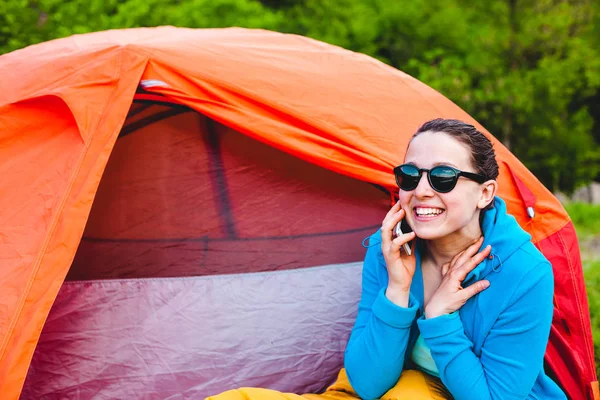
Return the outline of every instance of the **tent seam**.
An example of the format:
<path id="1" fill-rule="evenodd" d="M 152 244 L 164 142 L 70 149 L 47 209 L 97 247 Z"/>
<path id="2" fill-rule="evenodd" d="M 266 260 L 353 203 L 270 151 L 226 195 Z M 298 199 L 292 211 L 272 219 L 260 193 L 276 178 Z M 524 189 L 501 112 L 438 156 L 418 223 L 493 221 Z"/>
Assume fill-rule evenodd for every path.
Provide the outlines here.
<path id="1" fill-rule="evenodd" d="M 121 73 L 123 69 L 123 52 L 129 47 L 125 46 L 121 46 L 117 48 L 121 51 L 118 52 L 119 62 L 119 68 L 115 70 L 115 75 L 112 79 L 120 80 Z M 112 96 L 109 96 L 103 105 L 99 113 L 100 117 L 98 118 L 96 123 L 92 130 L 91 128 L 89 132 L 97 132 L 97 129 L 103 119 L 104 113 L 110 101 L 109 101 Z M 91 143 L 92 134 L 90 134 L 88 142 L 84 140 L 87 149 L 89 147 L 89 143 Z M 123 128 L 120 126 L 119 131 Z M 118 89 L 116 88 L 113 90 L 115 91 Z"/>
<path id="2" fill-rule="evenodd" d="M 87 153 L 88 147 L 84 145 L 84 150 L 78 160 L 77 165 L 68 182 L 65 194 L 62 200 L 58 211 L 55 215 L 50 226 L 49 233 L 46 237 L 35 261 L 34 267 L 28 280 L 26 288 L 21 297 L 17 311 L 8 331 L 5 339 L 2 344 L 2 350 L 0 353 L 0 359 L 1 361 L 4 357 L 9 339 L 13 334 L 16 325 L 21 315 L 25 303 L 31 289 L 31 287 L 39 270 L 40 265 L 48 245 L 52 237 L 57 224 L 71 189 L 74 183 L 75 177 L 80 170 L 82 161 Z"/>
<path id="3" fill-rule="evenodd" d="M 542 241 L 556 234 L 557 234 L 563 229 L 570 223 L 572 223 L 572 222 L 571 218 L 570 218 L 567 213 L 567 218 L 563 224 L 558 228 L 550 231 L 547 233 L 544 232 L 541 237 L 537 237 L 533 243 L 537 245 L 538 244 Z"/>

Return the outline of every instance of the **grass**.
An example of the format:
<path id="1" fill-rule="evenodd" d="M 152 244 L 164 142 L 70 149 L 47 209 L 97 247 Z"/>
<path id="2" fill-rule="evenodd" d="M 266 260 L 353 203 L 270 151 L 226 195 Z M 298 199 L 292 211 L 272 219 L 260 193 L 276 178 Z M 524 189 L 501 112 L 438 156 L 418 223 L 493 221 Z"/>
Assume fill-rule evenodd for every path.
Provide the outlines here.
<path id="1" fill-rule="evenodd" d="M 572 203 L 565 206 L 565 207 L 575 226 L 580 243 L 583 267 L 590 312 L 592 330 L 596 361 L 596 371 L 600 377 L 600 245 L 600 205 L 592 205 L 581 203 Z"/>

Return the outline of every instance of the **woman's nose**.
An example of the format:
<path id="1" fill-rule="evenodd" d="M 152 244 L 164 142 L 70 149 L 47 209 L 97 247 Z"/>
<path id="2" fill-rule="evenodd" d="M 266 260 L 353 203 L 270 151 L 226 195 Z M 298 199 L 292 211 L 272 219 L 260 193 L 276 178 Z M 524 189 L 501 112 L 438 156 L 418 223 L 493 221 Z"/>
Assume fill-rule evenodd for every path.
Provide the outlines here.
<path id="1" fill-rule="evenodd" d="M 431 197 L 435 194 L 429 183 L 428 179 L 427 175 L 426 177 L 427 172 L 423 172 L 423 173 L 416 188 L 414 189 L 414 193 L 417 198 L 424 198 Z"/>

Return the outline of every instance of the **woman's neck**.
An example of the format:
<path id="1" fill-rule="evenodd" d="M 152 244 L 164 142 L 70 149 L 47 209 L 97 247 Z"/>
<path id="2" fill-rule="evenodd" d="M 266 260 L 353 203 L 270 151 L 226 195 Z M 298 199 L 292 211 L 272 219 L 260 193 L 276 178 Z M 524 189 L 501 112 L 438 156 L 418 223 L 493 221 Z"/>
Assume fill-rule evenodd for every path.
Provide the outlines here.
<path id="1" fill-rule="evenodd" d="M 477 241 L 481 237 L 482 233 L 480 226 L 478 224 L 470 229 L 465 228 L 452 234 L 439 239 L 426 241 L 425 245 L 426 249 L 424 256 L 426 258 L 437 268 L 440 268 L 446 263 L 450 262 L 454 256 L 461 252 Z"/>

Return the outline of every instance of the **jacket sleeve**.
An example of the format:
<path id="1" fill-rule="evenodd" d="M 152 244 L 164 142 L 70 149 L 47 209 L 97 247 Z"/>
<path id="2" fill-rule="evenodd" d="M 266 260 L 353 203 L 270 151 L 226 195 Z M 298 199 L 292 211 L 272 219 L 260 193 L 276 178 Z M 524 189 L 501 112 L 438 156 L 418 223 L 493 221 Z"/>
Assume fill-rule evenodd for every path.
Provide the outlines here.
<path id="1" fill-rule="evenodd" d="M 416 317 L 418 305 L 411 295 L 408 308 L 399 307 L 387 299 L 385 295 L 386 286 L 380 284 L 377 278 L 377 270 L 385 267 L 379 246 L 375 245 L 368 249 L 363 266 L 362 281 L 362 293 L 358 308 L 358 315 L 347 346 L 344 361 L 347 375 L 354 390 L 362 399 L 372 399 L 379 398 L 397 382 L 401 374 L 411 326 Z"/>
<path id="2" fill-rule="evenodd" d="M 480 357 L 476 356 L 472 350 L 473 344 L 466 335 L 458 312 L 430 319 L 419 318 L 418 324 L 422 335 L 431 352 L 443 382 L 457 400 L 471 399 L 520 400 L 528 397 L 543 366 L 543 360 L 549 335 L 553 311 L 553 278 L 549 264 L 544 262 L 526 274 L 518 284 L 511 298 L 494 323 L 482 347 Z"/>

